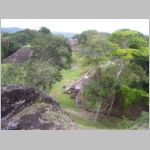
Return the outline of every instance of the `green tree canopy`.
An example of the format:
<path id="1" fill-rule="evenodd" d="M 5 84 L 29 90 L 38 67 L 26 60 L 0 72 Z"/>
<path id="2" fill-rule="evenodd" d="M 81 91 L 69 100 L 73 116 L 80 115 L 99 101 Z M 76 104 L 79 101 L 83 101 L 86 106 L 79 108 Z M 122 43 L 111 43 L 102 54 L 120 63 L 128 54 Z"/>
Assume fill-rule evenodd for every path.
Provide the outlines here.
<path id="1" fill-rule="evenodd" d="M 120 29 L 122 30 L 118 30 L 112 33 L 111 37 L 110 35 L 110 40 L 115 43 L 119 45 L 121 49 L 122 48 L 124 49 L 128 48 L 139 49 L 139 48 L 147 46 L 148 42 L 148 40 L 146 36 L 145 36 L 141 33 L 137 31 L 126 29 Z"/>
<path id="2" fill-rule="evenodd" d="M 45 34 L 38 34 L 38 35 L 33 41 L 31 44 L 31 48 L 33 52 L 32 58 L 37 60 L 40 61 L 45 61 L 54 66 L 60 68 L 67 68 L 71 62 L 71 49 L 67 43 L 65 38 L 58 36 L 51 35 Z"/>
<path id="3" fill-rule="evenodd" d="M 51 34 L 51 32 L 48 28 L 44 27 L 42 27 L 37 31 L 40 33 L 47 34 Z"/>

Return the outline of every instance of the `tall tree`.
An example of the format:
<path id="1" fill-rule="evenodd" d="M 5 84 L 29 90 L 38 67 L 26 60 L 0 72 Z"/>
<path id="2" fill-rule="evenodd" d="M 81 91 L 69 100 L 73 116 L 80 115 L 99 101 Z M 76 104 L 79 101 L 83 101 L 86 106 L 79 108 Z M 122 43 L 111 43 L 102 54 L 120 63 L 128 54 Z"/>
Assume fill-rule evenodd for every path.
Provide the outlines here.
<path id="1" fill-rule="evenodd" d="M 60 68 L 65 68 L 69 67 L 69 66 L 71 62 L 71 49 L 67 43 L 65 38 L 57 36 L 46 34 L 38 34 L 38 35 L 33 41 L 31 44 L 32 49 L 33 53 L 32 58 L 37 60 L 40 61 L 45 61 L 52 65 L 53 66 Z"/>
<path id="2" fill-rule="evenodd" d="M 96 94 L 92 96 L 96 98 L 94 98 L 93 102 L 94 106 L 96 103 L 96 107 L 95 105 L 97 111 L 95 117 L 94 122 L 96 122 L 99 112 L 101 107 L 104 102 L 105 96 L 105 94 L 101 94 L 104 92 L 103 88 L 106 87 L 102 82 L 102 64 L 107 63 L 109 59 L 110 53 L 110 52 L 116 48 L 116 45 L 107 40 L 107 36 L 104 36 L 102 35 L 98 32 L 94 30 L 90 30 L 88 31 L 84 31 L 79 37 L 79 45 L 80 49 L 79 54 L 82 58 L 83 61 L 82 62 L 84 66 L 86 65 L 90 66 L 95 69 L 95 78 L 94 80 L 90 82 L 88 89 L 84 89 L 84 95 L 86 92 L 86 97 L 88 94 L 88 98 L 91 97 L 91 94 L 94 93 Z M 106 91 L 106 88 L 105 89 Z"/>

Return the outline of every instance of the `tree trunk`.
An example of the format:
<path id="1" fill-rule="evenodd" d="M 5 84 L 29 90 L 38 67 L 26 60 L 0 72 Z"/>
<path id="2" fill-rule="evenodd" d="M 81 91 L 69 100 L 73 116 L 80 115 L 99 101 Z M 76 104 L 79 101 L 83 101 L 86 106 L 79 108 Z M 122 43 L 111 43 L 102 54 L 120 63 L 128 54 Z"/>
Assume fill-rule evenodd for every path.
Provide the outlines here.
<path id="1" fill-rule="evenodd" d="M 107 114 L 109 116 L 113 105 L 115 100 L 114 96 L 113 95 L 112 101 Z"/>
<path id="2" fill-rule="evenodd" d="M 120 69 L 117 74 L 117 80 L 118 80 L 120 75 L 122 72 L 124 68 L 124 64 L 125 63 L 121 62 L 121 66 Z"/>
<path id="3" fill-rule="evenodd" d="M 98 116 L 101 106 L 101 102 L 99 102 L 99 106 L 98 106 L 96 114 L 94 119 L 94 123 L 96 123 Z"/>

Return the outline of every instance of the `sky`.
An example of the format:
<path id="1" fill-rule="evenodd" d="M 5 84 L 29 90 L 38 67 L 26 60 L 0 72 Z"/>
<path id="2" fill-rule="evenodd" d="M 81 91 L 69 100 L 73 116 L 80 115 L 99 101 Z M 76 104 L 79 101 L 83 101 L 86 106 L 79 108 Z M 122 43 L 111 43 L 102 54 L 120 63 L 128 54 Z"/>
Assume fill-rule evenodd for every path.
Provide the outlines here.
<path id="1" fill-rule="evenodd" d="M 1 27 L 17 27 L 25 29 L 25 28 L 34 29 L 38 30 L 40 27 L 44 26 L 48 28 L 53 32 L 67 32 L 80 33 L 86 30 L 92 29 L 96 30 L 100 32 L 107 32 L 111 33 L 119 29 L 129 29 L 138 31 L 144 34 L 149 35 L 149 19 L 2 19 L 1 22 Z"/>

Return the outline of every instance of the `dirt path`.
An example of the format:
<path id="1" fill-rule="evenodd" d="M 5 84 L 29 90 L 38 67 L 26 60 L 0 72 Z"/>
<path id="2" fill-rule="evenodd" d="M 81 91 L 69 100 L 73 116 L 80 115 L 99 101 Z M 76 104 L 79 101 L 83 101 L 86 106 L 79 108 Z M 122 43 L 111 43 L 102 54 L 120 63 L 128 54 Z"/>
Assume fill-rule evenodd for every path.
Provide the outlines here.
<path id="1" fill-rule="evenodd" d="M 85 119 L 88 120 L 93 121 L 93 120 L 95 113 L 89 112 L 81 108 L 72 109 L 68 108 L 64 108 L 64 109 L 66 112 L 74 115 Z"/>

